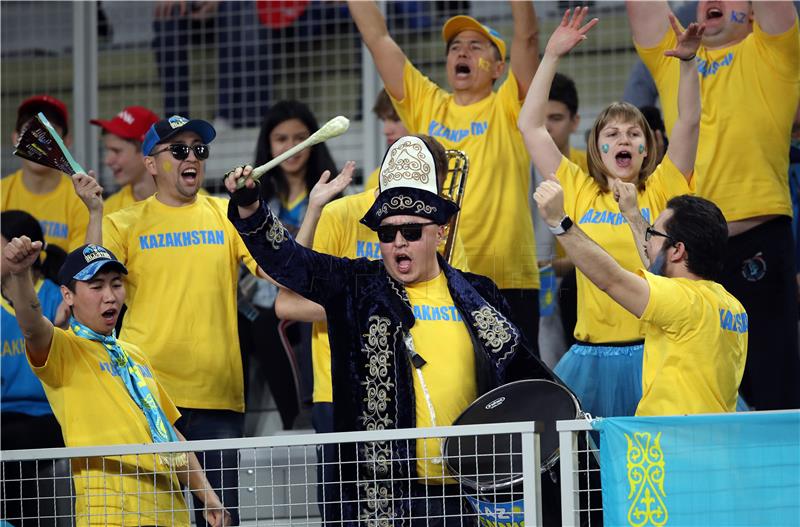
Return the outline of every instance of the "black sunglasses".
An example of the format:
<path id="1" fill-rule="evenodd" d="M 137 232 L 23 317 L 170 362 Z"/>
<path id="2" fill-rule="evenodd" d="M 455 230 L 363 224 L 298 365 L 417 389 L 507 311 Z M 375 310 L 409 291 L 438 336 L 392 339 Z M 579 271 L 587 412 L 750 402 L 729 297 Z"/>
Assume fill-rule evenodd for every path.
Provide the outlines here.
<path id="1" fill-rule="evenodd" d="M 189 145 L 181 143 L 167 145 L 167 147 L 159 151 L 149 154 L 152 156 L 170 151 L 175 159 L 182 161 L 188 158 L 190 149 L 194 152 L 198 160 L 204 160 L 208 158 L 210 152 L 208 144 L 197 144 Z"/>
<path id="2" fill-rule="evenodd" d="M 427 223 L 410 223 L 395 225 L 382 225 L 378 227 L 377 234 L 381 243 L 392 243 L 396 238 L 398 230 L 406 241 L 418 241 L 422 236 L 423 227 L 436 224 L 433 222 L 429 222 Z"/>
<path id="3" fill-rule="evenodd" d="M 649 241 L 653 236 L 658 236 L 663 237 L 671 241 L 672 245 L 674 245 L 679 242 L 676 239 L 669 235 L 656 230 L 651 226 L 647 226 L 645 233 L 645 241 Z"/>

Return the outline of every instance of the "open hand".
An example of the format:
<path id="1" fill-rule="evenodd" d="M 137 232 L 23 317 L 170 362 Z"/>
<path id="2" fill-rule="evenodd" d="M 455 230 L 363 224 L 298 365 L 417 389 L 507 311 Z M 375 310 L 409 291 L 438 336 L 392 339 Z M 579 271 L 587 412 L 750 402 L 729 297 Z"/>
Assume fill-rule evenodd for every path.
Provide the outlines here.
<path id="1" fill-rule="evenodd" d="M 3 271 L 13 274 L 19 274 L 27 270 L 38 258 L 43 246 L 42 241 L 32 241 L 27 235 L 11 239 L 2 250 L 2 263 Z"/>
<path id="2" fill-rule="evenodd" d="M 705 24 L 691 23 L 683 32 L 681 29 L 675 16 L 670 13 L 669 18 L 670 23 L 677 39 L 677 43 L 674 49 L 665 51 L 664 55 L 681 59 L 687 61 L 694 58 L 701 43 L 703 34 L 705 30 Z"/>
<path id="3" fill-rule="evenodd" d="M 545 53 L 558 58 L 566 54 L 583 41 L 587 39 L 586 34 L 589 30 L 597 24 L 599 20 L 595 17 L 581 27 L 582 24 L 588 13 L 588 7 L 577 7 L 570 18 L 570 9 L 566 10 L 561 22 L 552 34 L 546 47 Z"/>
<path id="4" fill-rule="evenodd" d="M 95 172 L 90 170 L 88 174 L 81 173 L 77 173 L 72 176 L 73 185 L 78 196 L 90 212 L 98 212 L 102 213 L 103 207 L 103 201 L 102 194 L 103 190 L 96 178 Z"/>
<path id="5" fill-rule="evenodd" d="M 547 224 L 554 227 L 558 225 L 565 216 L 563 188 L 554 174 L 550 174 L 537 188 L 533 195 L 538 207 L 540 214 Z"/>
<path id="6" fill-rule="evenodd" d="M 327 170 L 323 172 L 318 181 L 311 190 L 309 194 L 309 206 L 321 208 L 329 202 L 346 188 L 352 180 L 352 175 L 355 169 L 355 161 L 348 161 L 343 168 L 337 177 L 329 181 L 331 173 Z"/>

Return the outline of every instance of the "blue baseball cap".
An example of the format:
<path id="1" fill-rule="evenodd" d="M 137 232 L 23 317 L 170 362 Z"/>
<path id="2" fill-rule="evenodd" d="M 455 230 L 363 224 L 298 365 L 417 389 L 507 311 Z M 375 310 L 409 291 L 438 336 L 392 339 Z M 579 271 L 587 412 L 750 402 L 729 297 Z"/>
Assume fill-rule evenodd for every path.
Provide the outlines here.
<path id="1" fill-rule="evenodd" d="M 117 260 L 113 253 L 104 247 L 93 244 L 86 244 L 69 253 L 58 273 L 59 284 L 68 286 L 70 282 L 74 280 L 81 281 L 89 281 L 98 273 L 104 269 L 116 270 L 124 274 L 128 273 L 127 269 L 121 262 Z"/>
<path id="2" fill-rule="evenodd" d="M 210 123 L 206 121 L 198 119 L 190 119 L 176 115 L 159 121 L 151 126 L 145 135 L 142 146 L 142 154 L 146 156 L 150 155 L 155 146 L 182 132 L 191 131 L 196 133 L 200 136 L 203 143 L 208 144 L 213 141 L 216 135 L 216 131 Z"/>

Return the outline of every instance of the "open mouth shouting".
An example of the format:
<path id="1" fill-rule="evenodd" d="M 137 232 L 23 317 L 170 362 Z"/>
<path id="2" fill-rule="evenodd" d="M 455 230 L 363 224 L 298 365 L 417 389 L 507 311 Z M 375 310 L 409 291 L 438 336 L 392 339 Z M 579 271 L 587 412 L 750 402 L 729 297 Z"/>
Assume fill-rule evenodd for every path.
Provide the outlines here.
<path id="1" fill-rule="evenodd" d="M 632 161 L 632 154 L 630 150 L 621 150 L 615 154 L 615 162 L 617 167 L 622 168 L 630 168 Z"/>
<path id="2" fill-rule="evenodd" d="M 468 78 L 471 73 L 471 68 L 469 64 L 462 62 L 460 62 L 455 65 L 455 78 L 460 79 Z"/>
<path id="3" fill-rule="evenodd" d="M 724 15 L 723 11 L 717 6 L 712 6 L 714 7 L 709 7 L 706 11 L 705 16 L 706 14 L 706 20 L 721 19 Z"/>
<path id="4" fill-rule="evenodd" d="M 101 316 L 105 324 L 112 327 L 116 324 L 116 321 L 119 310 L 116 308 L 109 308 L 101 313 Z"/>
<path id="5" fill-rule="evenodd" d="M 402 253 L 397 253 L 394 257 L 398 272 L 402 274 L 406 274 L 410 272 L 412 264 L 412 260 L 408 254 Z"/>
<path id="6" fill-rule="evenodd" d="M 185 168 L 181 173 L 181 180 L 188 185 L 193 186 L 197 184 L 198 173 L 197 169 L 193 167 Z"/>

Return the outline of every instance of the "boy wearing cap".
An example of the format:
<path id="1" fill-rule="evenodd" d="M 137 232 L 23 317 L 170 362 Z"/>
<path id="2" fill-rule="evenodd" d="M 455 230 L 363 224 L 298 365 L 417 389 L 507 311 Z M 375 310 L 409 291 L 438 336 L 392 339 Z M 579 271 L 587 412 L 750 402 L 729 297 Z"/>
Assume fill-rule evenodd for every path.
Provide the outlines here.
<path id="1" fill-rule="evenodd" d="M 0 184 L 0 210 L 22 210 L 32 215 L 40 222 L 47 243 L 56 245 L 67 251 L 83 244 L 89 217 L 85 207 L 75 194 L 72 182 L 67 175 L 57 170 L 23 159 L 21 169 L 3 178 Z M 25 100 L 19 106 L 12 140 L 15 145 L 31 119 L 42 111 L 69 147 L 68 111 L 65 104 L 56 98 L 48 95 L 36 95 Z"/>
<path id="2" fill-rule="evenodd" d="M 147 198 L 155 193 L 156 187 L 154 180 L 148 173 L 144 164 L 142 153 L 142 143 L 149 128 L 160 119 L 149 109 L 139 106 L 130 106 L 125 108 L 110 120 L 92 119 L 90 123 L 101 127 L 104 150 L 104 163 L 111 171 L 115 181 L 121 187 L 117 192 L 106 199 L 104 205 L 105 214 L 109 214 Z"/>
<path id="3" fill-rule="evenodd" d="M 454 269 L 437 254 L 437 246 L 444 234 L 444 226 L 459 206 L 437 194 L 437 175 L 448 169 L 443 147 L 429 136 L 404 136 L 390 147 L 381 167 L 380 192 L 360 222 L 378 233 L 382 260 L 340 258 L 319 253 L 297 244 L 264 203 L 258 201 L 258 190 L 248 177 L 252 168 L 240 168 L 225 177 L 225 185 L 234 194 L 227 213 L 257 261 L 279 283 L 325 308 L 330 342 L 335 431 L 447 426 L 479 395 L 510 380 L 537 375 L 552 379 L 552 374 L 533 355 L 524 337 L 508 318 L 508 305 L 491 279 Z M 325 521 L 382 523 L 412 517 L 431 517 L 431 525 L 438 525 L 436 517 L 461 516 L 458 486 L 440 462 L 440 444 L 435 439 L 412 442 L 381 442 L 355 452 L 341 447 L 340 482 L 325 481 L 341 490 L 341 502 L 325 503 Z M 235 193 L 236 182 L 247 177 L 245 188 Z M 410 466 L 398 460 L 420 459 Z M 385 466 L 385 472 L 374 472 L 376 466 Z"/>
<path id="4" fill-rule="evenodd" d="M 103 221 L 103 243 L 128 266 L 128 305 L 121 337 L 143 348 L 165 388 L 183 415 L 176 427 L 190 440 L 239 437 L 243 435 L 244 413 L 243 373 L 237 325 L 236 288 L 239 266 L 242 260 L 255 275 L 257 267 L 238 234 L 226 217 L 227 200 L 199 194 L 210 143 L 216 135 L 214 128 L 206 121 L 174 116 L 154 123 L 145 136 L 142 151 L 149 176 L 155 179 L 157 191 L 153 196 L 106 216 Z M 228 450 L 201 456 L 213 487 L 220 490 L 223 501 L 237 523 L 238 484 L 236 452 Z M 221 465 L 232 470 L 220 471 Z"/>
<path id="5" fill-rule="evenodd" d="M 42 243 L 23 236 L 11 240 L 3 249 L 2 264 L 10 273 L 6 292 L 16 308 L 17 320 L 24 335 L 27 357 L 34 372 L 42 382 L 49 402 L 61 426 L 65 444 L 69 447 L 101 445 L 169 442 L 183 439 L 173 426 L 180 415 L 155 376 L 147 357 L 135 345 L 115 339 L 114 328 L 125 297 L 122 275 L 128 271 L 106 248 L 96 245 L 84 245 L 69 254 L 58 275 L 62 295 L 72 314 L 67 332 L 54 326 L 43 315 L 33 285 L 30 268 L 42 249 Z M 226 525 L 230 517 L 209 485 L 194 454 L 168 454 L 72 459 L 72 470 L 76 493 L 76 525 L 190 525 L 179 482 L 186 483 L 203 503 L 207 520 L 216 526 Z"/>
<path id="6" fill-rule="evenodd" d="M 471 269 L 494 280 L 511 306 L 512 319 L 536 348 L 538 328 L 538 295 L 539 281 L 533 229 L 529 213 L 530 161 L 516 123 L 521 105 L 539 62 L 538 43 L 538 24 L 532 2 L 510 2 L 514 25 L 508 76 L 494 93 L 493 86 L 506 70 L 506 44 L 495 30 L 468 16 L 454 16 L 444 25 L 443 36 L 446 43 L 446 71 L 451 94 L 436 85 L 415 68 L 388 32 L 385 21 L 375 3 L 350 0 L 350 11 L 398 113 L 409 132 L 428 134 L 441 141 L 445 148 L 463 150 L 470 159 L 470 171 L 465 190 L 459 227 Z"/>

